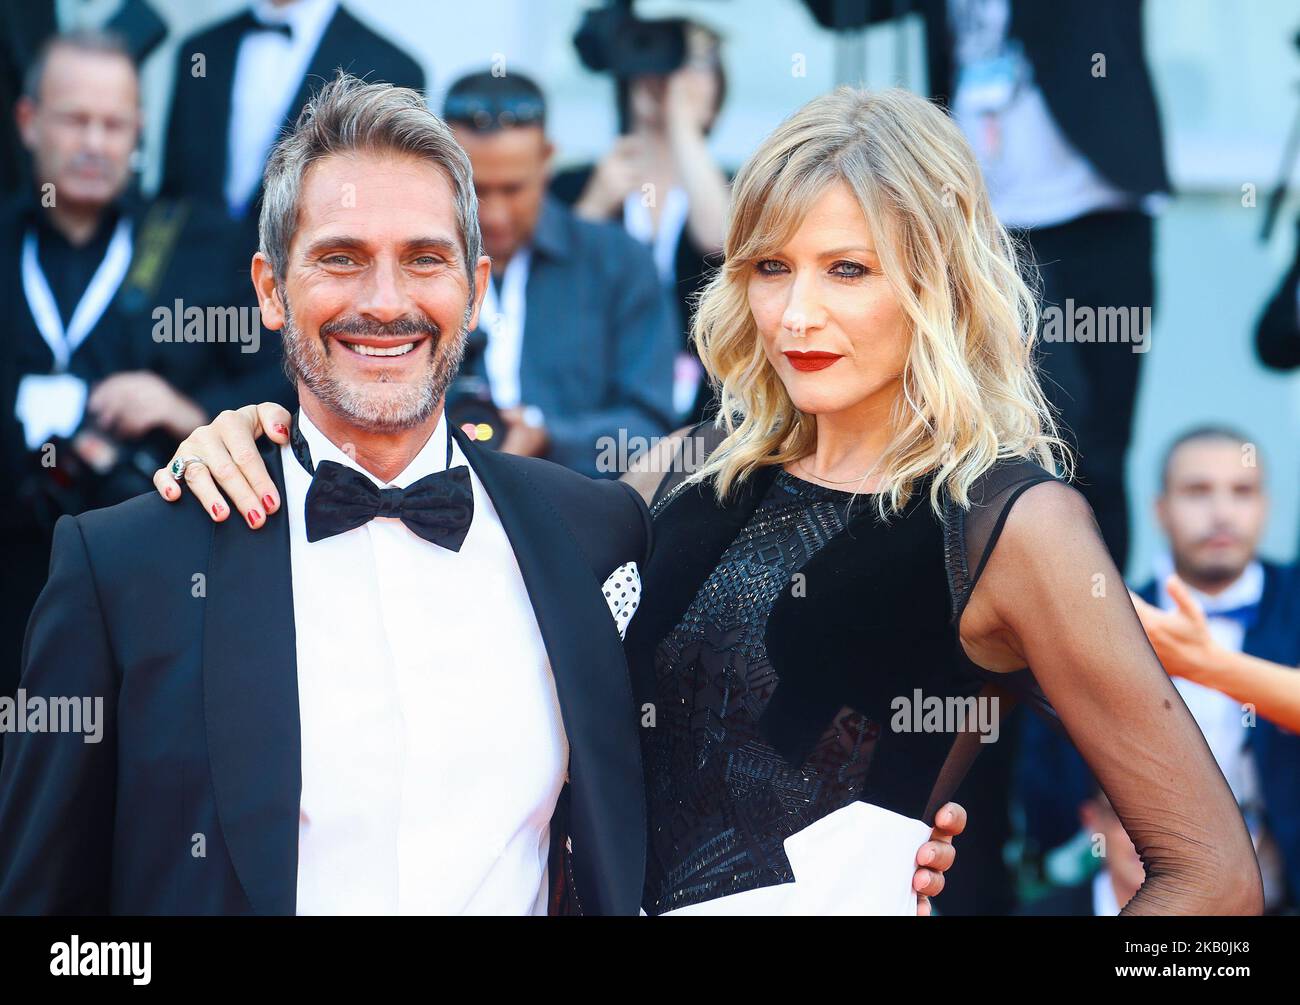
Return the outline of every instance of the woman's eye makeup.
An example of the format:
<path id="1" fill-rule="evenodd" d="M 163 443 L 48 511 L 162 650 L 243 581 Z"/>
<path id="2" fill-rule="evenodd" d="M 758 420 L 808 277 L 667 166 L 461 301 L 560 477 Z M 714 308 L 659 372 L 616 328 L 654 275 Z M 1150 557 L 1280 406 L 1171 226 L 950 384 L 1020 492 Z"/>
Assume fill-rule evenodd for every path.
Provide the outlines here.
<path id="1" fill-rule="evenodd" d="M 841 278 L 850 279 L 859 278 L 867 274 L 870 270 L 865 266 L 856 262 L 845 260 L 841 260 L 833 264 L 831 268 L 831 273 Z"/>
<path id="2" fill-rule="evenodd" d="M 841 279 L 857 279 L 869 274 L 871 270 L 868 266 L 849 260 L 838 260 L 828 268 L 828 274 Z M 755 262 L 754 269 L 760 276 L 774 276 L 788 270 L 785 265 L 778 261 L 771 259 L 763 259 Z"/>

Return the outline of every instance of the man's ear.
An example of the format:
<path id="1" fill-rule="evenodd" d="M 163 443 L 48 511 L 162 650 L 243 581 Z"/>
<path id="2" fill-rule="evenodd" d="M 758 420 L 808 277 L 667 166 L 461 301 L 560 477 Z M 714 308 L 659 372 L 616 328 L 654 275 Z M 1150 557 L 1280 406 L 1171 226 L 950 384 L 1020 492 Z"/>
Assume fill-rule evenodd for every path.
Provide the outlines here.
<path id="1" fill-rule="evenodd" d="M 29 96 L 22 96 L 16 103 L 14 107 L 14 117 L 18 132 L 24 145 L 29 151 L 34 150 L 36 141 L 34 122 L 36 115 L 36 105 Z"/>
<path id="2" fill-rule="evenodd" d="M 267 329 L 277 331 L 283 327 L 285 320 L 285 309 L 273 269 L 268 259 L 259 251 L 253 256 L 251 264 L 251 278 L 258 300 L 262 323 Z"/>
<path id="3" fill-rule="evenodd" d="M 478 328 L 480 310 L 484 299 L 491 274 L 491 257 L 481 254 L 475 267 L 475 295 L 471 314 L 468 325 L 468 331 L 474 331 Z"/>

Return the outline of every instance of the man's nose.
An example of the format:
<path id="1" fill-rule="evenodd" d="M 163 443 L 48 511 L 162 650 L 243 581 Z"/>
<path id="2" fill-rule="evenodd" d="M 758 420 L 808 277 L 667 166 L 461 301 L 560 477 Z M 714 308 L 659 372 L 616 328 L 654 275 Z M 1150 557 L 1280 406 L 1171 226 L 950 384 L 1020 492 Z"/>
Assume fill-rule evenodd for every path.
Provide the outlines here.
<path id="1" fill-rule="evenodd" d="M 82 132 L 82 147 L 85 152 L 96 155 L 102 155 L 108 147 L 109 132 L 104 123 L 92 119 L 84 125 Z"/>
<path id="2" fill-rule="evenodd" d="M 357 305 L 358 312 L 382 323 L 393 321 L 408 313 L 409 300 L 405 285 L 405 278 L 399 264 L 394 260 L 381 260 L 375 263 L 364 286 L 363 301 Z"/>
<path id="3" fill-rule="evenodd" d="M 484 230 L 499 233 L 509 228 L 511 220 L 509 209 L 501 200 L 490 199 L 479 203 L 480 226 Z"/>

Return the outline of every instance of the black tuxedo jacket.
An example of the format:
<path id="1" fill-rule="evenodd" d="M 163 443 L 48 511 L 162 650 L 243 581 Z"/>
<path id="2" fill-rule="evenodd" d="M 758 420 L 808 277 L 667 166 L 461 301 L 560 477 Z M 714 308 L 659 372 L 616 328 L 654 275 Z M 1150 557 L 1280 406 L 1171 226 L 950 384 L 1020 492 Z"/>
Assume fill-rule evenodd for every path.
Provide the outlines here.
<path id="1" fill-rule="evenodd" d="M 228 136 L 236 60 L 243 35 L 242 12 L 181 42 L 178 50 L 160 193 L 175 198 L 185 197 L 224 204 L 224 185 L 228 156 Z M 424 75 L 418 63 L 401 50 L 372 31 L 340 5 L 323 34 L 284 123 L 290 127 L 311 95 L 340 68 L 372 82 L 386 82 L 419 90 L 424 88 Z M 196 77 L 192 71 L 194 54 L 204 55 L 206 76 Z"/>
<path id="2" fill-rule="evenodd" d="M 49 580 L 33 612 L 24 648 L 23 688 L 27 697 L 103 697 L 103 739 L 94 745 L 71 733 L 13 733 L 0 772 L 0 914 L 295 914 L 301 766 L 299 709 L 288 522 L 282 510 L 255 534 L 235 518 L 216 525 L 191 498 L 171 506 L 153 494 L 58 522 Z M 646 823 L 636 710 L 619 636 L 600 587 L 609 573 L 628 560 L 644 566 L 650 543 L 649 512 L 625 483 L 591 480 L 548 462 L 502 454 L 472 444 L 457 432 L 458 442 L 492 500 L 513 546 L 554 674 L 570 751 L 569 780 L 552 824 L 554 880 L 568 888 L 551 902 L 593 914 L 637 914 L 643 882 Z M 284 495 L 279 449 L 264 451 L 272 477 Z"/>

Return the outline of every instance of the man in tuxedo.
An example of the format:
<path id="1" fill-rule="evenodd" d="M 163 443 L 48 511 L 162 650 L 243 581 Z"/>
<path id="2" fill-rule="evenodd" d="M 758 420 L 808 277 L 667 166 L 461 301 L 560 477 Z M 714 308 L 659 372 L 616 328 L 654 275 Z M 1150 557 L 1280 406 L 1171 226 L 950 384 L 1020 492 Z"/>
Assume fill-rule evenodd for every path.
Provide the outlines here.
<path id="1" fill-rule="evenodd" d="M 364 25 L 335 0 L 257 0 L 241 12 L 181 42 L 178 50 L 160 193 L 221 204 L 233 219 L 254 219 L 265 158 L 282 129 L 292 124 L 314 89 L 341 68 L 370 81 L 380 81 L 421 90 L 424 86 L 424 74 L 417 61 Z"/>
<path id="2" fill-rule="evenodd" d="M 635 606 L 637 569 L 650 551 L 649 510 L 629 484 L 588 479 L 552 463 L 485 449 L 450 427 L 442 406 L 488 282 L 468 157 L 416 92 L 341 76 L 323 89 L 268 163 L 253 278 L 267 325 L 283 330 L 286 362 L 302 403 L 285 443 L 260 455 L 271 480 L 260 501 L 239 507 L 253 535 L 222 507 L 169 506 L 155 494 L 58 523 L 50 579 L 29 624 L 20 715 L 41 722 L 16 733 L 0 774 L 0 913 L 350 913 L 637 914 L 643 883 L 646 825 L 636 708 L 619 636 Z M 74 727 L 53 731 L 43 711 L 81 699 L 100 709 L 94 737 Z M 953 849 L 928 843 L 918 852 L 921 893 L 938 893 Z M 231 472 L 180 458 L 173 468 L 203 497 Z M 340 186 L 351 183 L 356 200 L 339 200 Z"/>
<path id="3" fill-rule="evenodd" d="M 672 305 L 649 250 L 613 223 L 582 220 L 546 191 L 553 148 L 545 133 L 545 102 L 540 88 L 525 75 L 479 72 L 454 81 L 445 99 L 444 117 L 472 161 L 485 250 L 494 261 L 480 326 L 486 349 L 466 366 L 485 378 L 507 424 L 502 450 L 547 458 L 588 475 L 617 475 L 599 464 L 603 444 L 666 435 L 674 424 L 673 378 L 677 338 Z"/>
<path id="4" fill-rule="evenodd" d="M 481 302 L 491 262 L 481 253 L 469 161 L 417 92 L 341 77 L 320 92 L 305 123 L 278 146 L 268 167 L 254 280 L 266 325 L 283 330 L 286 360 L 302 401 L 292 445 L 264 455 L 284 509 L 243 514 L 266 535 L 151 496 L 58 522 L 49 581 L 31 618 L 20 694 L 27 708 L 79 697 L 102 699 L 101 741 L 71 732 L 15 731 L 0 776 L 0 913 L 542 913 L 551 905 L 549 878 L 587 913 L 636 914 L 640 900 L 645 839 L 638 724 L 617 629 L 600 586 L 618 568 L 628 577 L 649 549 L 648 511 L 632 489 L 616 482 L 595 483 L 555 465 L 479 448 L 446 423 L 441 401 Z M 355 204 L 337 198 L 347 182 L 356 184 Z"/>

